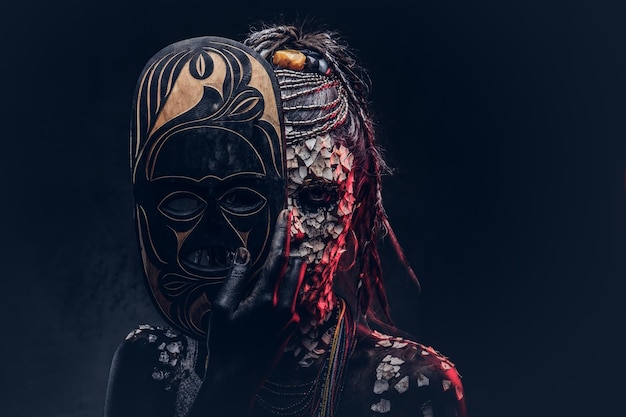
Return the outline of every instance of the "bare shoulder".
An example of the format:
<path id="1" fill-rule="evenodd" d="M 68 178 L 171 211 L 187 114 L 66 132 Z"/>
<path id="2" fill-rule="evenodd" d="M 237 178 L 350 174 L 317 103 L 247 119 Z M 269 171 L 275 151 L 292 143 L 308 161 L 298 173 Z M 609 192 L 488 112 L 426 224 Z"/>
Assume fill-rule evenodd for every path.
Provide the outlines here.
<path id="1" fill-rule="evenodd" d="M 341 415 L 394 417 L 399 416 L 449 417 L 466 417 L 463 386 L 460 375 L 455 366 L 448 358 L 433 348 L 414 341 L 373 331 L 369 336 L 358 343 L 348 368 L 341 404 Z"/>

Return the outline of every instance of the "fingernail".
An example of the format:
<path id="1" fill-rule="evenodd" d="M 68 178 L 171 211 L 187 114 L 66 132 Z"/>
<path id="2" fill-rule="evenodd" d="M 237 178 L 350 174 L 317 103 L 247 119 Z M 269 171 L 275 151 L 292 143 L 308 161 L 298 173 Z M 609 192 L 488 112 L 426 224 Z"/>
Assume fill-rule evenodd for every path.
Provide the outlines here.
<path id="1" fill-rule="evenodd" d="M 240 247 L 235 251 L 235 255 L 234 262 L 235 264 L 244 265 L 245 265 L 249 262 L 250 254 L 248 250 L 242 247 Z"/>

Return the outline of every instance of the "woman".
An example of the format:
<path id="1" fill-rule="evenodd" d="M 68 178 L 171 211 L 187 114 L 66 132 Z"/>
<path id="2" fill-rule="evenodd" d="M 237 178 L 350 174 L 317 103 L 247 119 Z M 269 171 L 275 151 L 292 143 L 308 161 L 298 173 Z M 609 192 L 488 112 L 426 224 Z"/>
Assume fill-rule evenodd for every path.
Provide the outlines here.
<path id="1" fill-rule="evenodd" d="M 390 323 L 377 244 L 382 235 L 388 234 L 404 259 L 387 220 L 381 200 L 381 171 L 386 169 L 375 144 L 375 134 L 367 104 L 368 86 L 352 55 L 333 33 L 324 31 L 307 33 L 296 27 L 276 25 L 252 32 L 243 44 L 220 38 L 195 38 L 166 47 L 147 64 L 138 82 L 131 137 L 131 154 L 138 234 L 146 278 L 154 302 L 173 328 L 144 325 L 131 332 L 116 353 L 111 369 L 106 405 L 107 417 L 136 416 L 465 416 L 463 387 L 453 363 L 433 349 L 399 336 Z"/>

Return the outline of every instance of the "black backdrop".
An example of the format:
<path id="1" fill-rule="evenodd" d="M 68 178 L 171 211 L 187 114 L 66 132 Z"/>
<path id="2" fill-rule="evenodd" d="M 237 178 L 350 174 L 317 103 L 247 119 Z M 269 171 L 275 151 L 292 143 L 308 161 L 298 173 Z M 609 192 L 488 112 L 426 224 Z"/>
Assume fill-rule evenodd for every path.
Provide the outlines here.
<path id="1" fill-rule="evenodd" d="M 463 374 L 471 417 L 618 415 L 621 410 L 624 346 L 619 344 L 625 317 L 620 303 L 626 268 L 626 200 L 624 196 L 626 64 L 624 53 L 626 7 L 599 1 L 466 1 L 353 3 L 319 1 L 267 2 L 155 1 L 97 3 L 67 0 L 56 2 L 29 2 L 5 7 L 2 16 L 2 150 L 0 154 L 3 229 L 2 261 L 1 416 L 101 416 L 108 368 L 114 349 L 130 329 L 142 322 L 160 323 L 143 289 L 134 238 L 127 159 L 129 112 L 136 79 L 146 60 L 163 46 L 186 37 L 212 35 L 241 39 L 251 24 L 280 17 L 308 17 L 342 33 L 369 69 L 374 86 L 372 97 L 387 158 L 397 172 L 385 180 L 384 196 L 389 216 L 424 289 L 416 299 L 393 258 L 387 261 L 393 310 L 397 323 L 450 357 Z"/>

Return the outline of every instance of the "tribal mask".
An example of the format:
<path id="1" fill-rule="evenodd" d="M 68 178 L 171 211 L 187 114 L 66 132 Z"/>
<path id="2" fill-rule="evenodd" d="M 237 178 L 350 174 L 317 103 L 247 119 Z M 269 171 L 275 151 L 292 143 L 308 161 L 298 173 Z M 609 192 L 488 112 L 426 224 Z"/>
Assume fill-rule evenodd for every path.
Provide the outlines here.
<path id="1" fill-rule="evenodd" d="M 145 66 L 137 85 L 131 128 L 131 160 L 136 222 L 145 275 L 153 299 L 162 314 L 170 323 L 191 336 L 206 336 L 208 314 L 212 300 L 228 274 L 236 247 L 246 247 L 251 255 L 251 280 L 258 274 L 267 254 L 275 220 L 279 212 L 286 204 L 284 127 L 278 85 L 270 64 L 246 46 L 228 39 L 213 37 L 201 37 L 176 43 L 160 51 Z"/>

